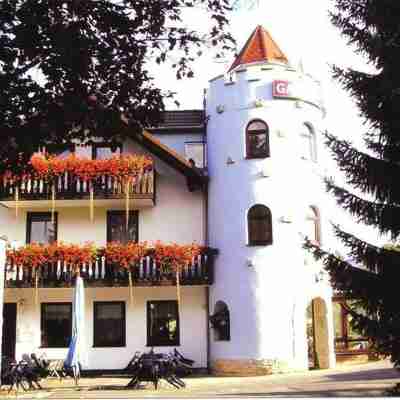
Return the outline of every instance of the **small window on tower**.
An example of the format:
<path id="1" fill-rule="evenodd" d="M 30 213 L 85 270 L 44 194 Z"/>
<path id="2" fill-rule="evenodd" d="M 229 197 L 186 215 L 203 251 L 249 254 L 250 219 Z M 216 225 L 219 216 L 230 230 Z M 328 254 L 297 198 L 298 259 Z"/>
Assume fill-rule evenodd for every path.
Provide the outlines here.
<path id="1" fill-rule="evenodd" d="M 272 244 L 273 240 L 272 233 L 272 217 L 271 212 L 269 208 L 263 205 L 257 204 L 250 208 L 248 215 L 248 246 L 268 245 Z"/>
<path id="2" fill-rule="evenodd" d="M 315 132 L 309 124 L 303 124 L 300 134 L 301 144 L 301 158 L 315 162 L 317 161 L 316 146 L 316 141 Z"/>
<path id="3" fill-rule="evenodd" d="M 306 219 L 306 235 L 308 239 L 314 243 L 320 244 L 321 242 L 320 223 L 319 212 L 317 208 L 313 206 L 309 206 L 308 209 Z"/>
<path id="4" fill-rule="evenodd" d="M 222 301 L 217 301 L 214 310 L 214 314 L 210 316 L 210 321 L 211 325 L 214 330 L 214 341 L 230 341 L 230 315 L 228 306 Z"/>
<path id="5" fill-rule="evenodd" d="M 270 156 L 269 139 L 269 131 L 268 127 L 266 123 L 260 120 L 254 120 L 248 124 L 246 131 L 246 157 L 250 159 L 261 158 L 265 158 Z"/>

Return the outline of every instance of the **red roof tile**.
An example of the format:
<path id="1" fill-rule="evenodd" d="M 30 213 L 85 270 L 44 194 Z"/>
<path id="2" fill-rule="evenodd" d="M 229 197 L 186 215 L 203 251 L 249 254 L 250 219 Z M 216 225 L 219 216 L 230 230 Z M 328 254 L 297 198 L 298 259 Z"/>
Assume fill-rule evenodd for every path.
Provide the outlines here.
<path id="1" fill-rule="evenodd" d="M 270 34 L 263 27 L 259 25 L 254 31 L 227 72 L 229 72 L 237 66 L 256 62 L 267 61 L 276 61 L 286 63 L 288 63 L 288 59 L 272 38 Z"/>

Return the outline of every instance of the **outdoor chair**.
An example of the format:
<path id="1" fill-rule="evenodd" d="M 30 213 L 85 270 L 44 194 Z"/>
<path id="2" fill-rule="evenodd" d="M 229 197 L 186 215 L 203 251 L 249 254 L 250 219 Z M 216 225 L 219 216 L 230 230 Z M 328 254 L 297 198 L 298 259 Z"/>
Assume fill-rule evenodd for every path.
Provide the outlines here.
<path id="1" fill-rule="evenodd" d="M 152 350 L 148 353 L 136 353 L 125 369 L 130 372 L 133 376 L 126 388 L 138 388 L 140 382 L 153 382 L 155 388 L 157 391 L 159 380 L 163 379 L 173 386 L 178 389 L 186 386 L 183 380 L 178 375 L 181 373 L 186 375 L 191 372 L 191 367 L 194 363 L 194 361 L 186 358 L 176 350 L 172 353 L 168 354 L 162 353 L 156 353 Z"/>

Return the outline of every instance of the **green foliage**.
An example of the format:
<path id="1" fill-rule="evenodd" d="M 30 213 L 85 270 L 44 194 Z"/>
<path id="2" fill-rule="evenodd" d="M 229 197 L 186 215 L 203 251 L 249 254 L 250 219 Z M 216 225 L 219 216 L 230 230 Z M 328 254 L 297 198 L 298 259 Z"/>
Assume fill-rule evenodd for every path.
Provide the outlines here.
<path id="1" fill-rule="evenodd" d="M 358 51 L 365 56 L 378 72 L 372 74 L 354 70 L 334 67 L 334 76 L 354 99 L 364 120 L 364 133 L 365 151 L 361 151 L 353 146 L 350 141 L 340 139 L 330 134 L 326 134 L 326 141 L 340 170 L 344 173 L 347 185 L 357 190 L 356 194 L 331 180 L 326 181 L 327 189 L 335 198 L 338 204 L 350 213 L 356 222 L 376 227 L 380 233 L 389 235 L 392 241 L 398 240 L 400 233 L 400 186 L 397 181 L 400 174 L 400 120 L 398 111 L 400 103 L 400 18 L 400 3 L 396 0 L 335 0 L 336 9 L 331 15 L 332 22 Z M 360 239 L 336 226 L 335 234 L 348 248 L 348 255 L 341 259 L 310 243 L 305 244 L 322 261 L 329 272 L 334 287 L 348 298 L 355 299 L 357 307 L 351 307 L 352 326 L 364 336 L 370 338 L 379 353 L 390 356 L 396 367 L 400 367 L 400 305 L 398 297 L 400 276 L 400 254 L 398 246 L 377 246 Z"/>
<path id="2" fill-rule="evenodd" d="M 18 169 L 38 147 L 48 143 L 71 143 L 72 139 L 87 140 L 95 135 L 112 143 L 127 131 L 121 120 L 121 114 L 129 123 L 129 130 L 131 134 L 140 130 L 144 126 L 155 126 L 160 120 L 160 112 L 164 109 L 163 94 L 153 81 L 148 62 L 167 63 L 176 71 L 177 78 L 192 77 L 193 73 L 191 66 L 204 49 L 214 45 L 217 52 L 230 50 L 233 43 L 228 27 L 229 0 L 1 0 L 0 5 L 0 149 L 0 169 Z M 209 20 L 209 34 L 189 29 L 183 18 L 184 9 L 200 7 L 206 10 Z M 176 61 L 171 61 L 171 53 Z"/>

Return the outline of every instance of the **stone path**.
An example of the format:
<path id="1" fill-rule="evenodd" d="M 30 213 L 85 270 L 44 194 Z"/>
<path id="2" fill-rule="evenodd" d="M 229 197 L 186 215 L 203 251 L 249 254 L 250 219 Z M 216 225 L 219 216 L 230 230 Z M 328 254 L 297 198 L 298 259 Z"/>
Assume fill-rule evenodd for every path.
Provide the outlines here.
<path id="1" fill-rule="evenodd" d="M 24 399 L 121 399 L 144 398 L 175 398 L 179 397 L 192 398 L 273 397 L 363 397 L 380 396 L 396 382 L 400 382 L 400 374 L 395 371 L 387 361 L 380 361 L 362 365 L 345 366 L 332 370 L 324 370 L 259 377 L 246 378 L 196 377 L 184 379 L 187 384 L 187 389 L 177 390 L 163 382 L 157 392 L 149 383 L 138 390 L 125 390 L 124 387 L 130 379 L 114 377 L 88 378 L 81 379 L 79 387 L 75 388 L 72 380 L 67 379 L 60 383 L 54 379 L 49 379 L 42 384 L 47 387 L 41 391 L 34 391 L 27 393 L 18 393 L 17 398 Z M 0 397 L 7 397 L 6 392 L 2 391 Z M 14 393 L 9 398 L 16 398 Z"/>

